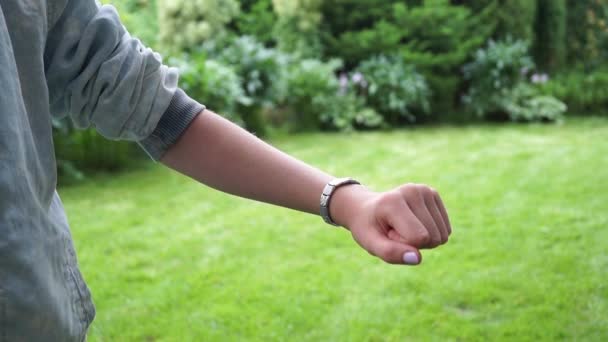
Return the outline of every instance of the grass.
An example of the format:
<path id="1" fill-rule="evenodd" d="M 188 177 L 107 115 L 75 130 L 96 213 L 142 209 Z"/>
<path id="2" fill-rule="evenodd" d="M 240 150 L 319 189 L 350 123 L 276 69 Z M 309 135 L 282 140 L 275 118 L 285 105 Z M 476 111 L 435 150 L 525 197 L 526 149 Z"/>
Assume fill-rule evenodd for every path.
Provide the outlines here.
<path id="1" fill-rule="evenodd" d="M 99 313 L 90 331 L 89 341 L 389 341 L 560 340 L 608 341 L 608 171 L 608 120 L 588 119 L 557 125 L 519 125 L 455 127 L 430 127 L 384 133 L 360 133 L 348 135 L 315 134 L 276 139 L 273 143 L 289 153 L 337 175 L 352 175 L 379 191 L 410 181 L 431 184 L 442 192 L 455 231 L 450 242 L 440 249 L 425 252 L 423 266 L 411 268 L 383 264 L 356 246 L 347 232 L 323 225 L 320 218 L 216 193 L 158 165 L 125 174 L 99 177 L 61 191 L 71 221 L 81 267 L 93 293 Z"/>

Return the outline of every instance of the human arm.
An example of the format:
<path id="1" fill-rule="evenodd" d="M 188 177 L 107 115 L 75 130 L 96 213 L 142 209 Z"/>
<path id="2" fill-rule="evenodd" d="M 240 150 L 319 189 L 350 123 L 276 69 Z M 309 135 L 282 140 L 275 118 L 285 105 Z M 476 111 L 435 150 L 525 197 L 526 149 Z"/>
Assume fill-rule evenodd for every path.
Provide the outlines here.
<path id="1" fill-rule="evenodd" d="M 122 26 L 114 9 L 108 5 L 98 8 L 92 0 L 59 0 L 51 3 L 50 27 L 45 54 L 45 62 L 51 109 L 54 114 L 68 113 L 77 126 L 84 128 L 92 125 L 108 138 L 137 141 L 155 160 L 164 155 L 163 162 L 177 170 L 215 188 L 241 196 L 317 214 L 321 189 L 332 177 L 282 153 L 229 122 L 208 111 L 196 116 L 204 108 L 177 89 L 177 70 L 162 65 L 160 57 L 131 37 Z M 391 263 L 402 263 L 405 252 L 413 252 L 416 263 L 420 260 L 418 248 L 434 247 L 446 241 L 450 231 L 448 218 L 437 194 L 426 186 L 406 185 L 386 193 L 376 193 L 360 186 L 349 185 L 338 189 L 330 204 L 330 213 L 334 220 L 349 229 L 358 243 L 371 253 Z"/>
<path id="2" fill-rule="evenodd" d="M 228 193 L 309 213 L 318 214 L 320 195 L 325 185 L 334 177 L 285 154 L 211 111 L 205 111 L 194 119 L 178 141 L 167 152 L 161 160 L 164 164 L 209 186 Z M 420 185 L 405 185 L 388 192 L 378 193 L 359 185 L 348 185 L 337 189 L 330 203 L 330 215 L 334 221 L 350 230 L 354 238 L 365 250 L 389 263 L 400 264 L 418 264 L 421 259 L 418 249 L 435 247 L 446 242 L 451 231 L 447 214 L 438 194 L 429 187 Z M 407 263 L 403 258 L 409 252 L 408 256 Z"/>

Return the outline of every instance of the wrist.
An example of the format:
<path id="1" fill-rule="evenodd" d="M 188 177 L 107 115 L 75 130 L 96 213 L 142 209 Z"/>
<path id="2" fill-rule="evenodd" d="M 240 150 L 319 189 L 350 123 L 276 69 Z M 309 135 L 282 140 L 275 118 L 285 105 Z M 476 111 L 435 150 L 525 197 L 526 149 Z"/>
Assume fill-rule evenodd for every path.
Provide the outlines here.
<path id="1" fill-rule="evenodd" d="M 353 219 L 360 210 L 366 200 L 373 196 L 374 192 L 362 185 L 358 184 L 350 184 L 337 188 L 334 192 L 329 207 L 329 212 L 330 216 L 335 223 L 348 229 L 351 225 Z"/>

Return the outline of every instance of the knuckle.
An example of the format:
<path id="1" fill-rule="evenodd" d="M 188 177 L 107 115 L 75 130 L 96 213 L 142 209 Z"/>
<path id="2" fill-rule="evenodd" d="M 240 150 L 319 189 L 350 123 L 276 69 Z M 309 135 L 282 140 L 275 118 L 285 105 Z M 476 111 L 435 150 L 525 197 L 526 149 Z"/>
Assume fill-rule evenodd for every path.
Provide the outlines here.
<path id="1" fill-rule="evenodd" d="M 378 203 L 381 209 L 390 211 L 395 205 L 397 203 L 402 199 L 400 193 L 393 191 L 384 194 L 380 199 Z"/>
<path id="2" fill-rule="evenodd" d="M 425 230 L 420 233 L 418 237 L 418 244 L 421 245 L 427 245 L 431 243 L 431 236 L 428 231 Z"/>

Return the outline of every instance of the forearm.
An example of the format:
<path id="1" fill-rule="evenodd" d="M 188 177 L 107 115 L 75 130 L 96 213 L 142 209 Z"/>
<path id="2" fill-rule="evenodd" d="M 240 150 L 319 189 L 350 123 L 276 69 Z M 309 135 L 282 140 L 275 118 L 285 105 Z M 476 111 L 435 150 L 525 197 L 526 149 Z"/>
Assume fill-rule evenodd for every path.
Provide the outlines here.
<path id="1" fill-rule="evenodd" d="M 294 158 L 278 150 L 225 119 L 209 111 L 205 111 L 195 119 L 177 143 L 161 158 L 164 164 L 198 181 L 216 189 L 239 196 L 318 215 L 320 195 L 324 187 L 333 177 Z M 352 196 L 344 191 L 338 191 L 330 206 L 332 217 L 339 221 L 343 215 L 341 202 L 349 201 Z"/>
<path id="2" fill-rule="evenodd" d="M 209 111 L 205 111 L 196 117 L 177 142 L 165 154 L 161 161 L 168 166 L 209 186 L 235 195 L 315 214 L 319 213 L 320 196 L 324 187 L 333 177 L 277 150 L 234 124 Z M 447 214 L 437 192 L 426 186 L 409 184 L 384 193 L 375 193 L 359 185 L 340 186 L 333 194 L 329 204 L 330 216 L 334 221 L 350 230 L 355 241 L 370 253 L 390 263 L 417 265 L 422 259 L 417 248 L 432 248 L 446 242 L 451 230 Z"/>

